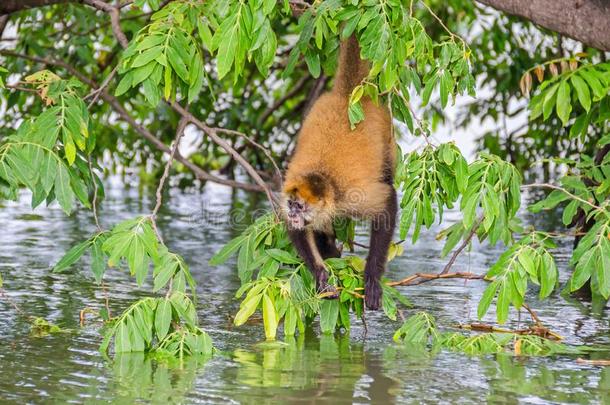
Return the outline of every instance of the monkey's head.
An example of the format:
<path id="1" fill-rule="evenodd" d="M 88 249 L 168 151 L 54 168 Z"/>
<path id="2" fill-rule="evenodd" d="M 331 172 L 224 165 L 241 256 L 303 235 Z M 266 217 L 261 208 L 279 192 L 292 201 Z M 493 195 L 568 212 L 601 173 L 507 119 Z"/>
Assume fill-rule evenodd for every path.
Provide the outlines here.
<path id="1" fill-rule="evenodd" d="M 317 228 L 331 220 L 334 207 L 334 193 L 332 187 L 329 188 L 328 179 L 318 173 L 310 173 L 295 179 L 287 179 L 283 192 L 284 196 L 282 206 L 288 227 L 294 230 L 299 230 L 311 225 Z"/>

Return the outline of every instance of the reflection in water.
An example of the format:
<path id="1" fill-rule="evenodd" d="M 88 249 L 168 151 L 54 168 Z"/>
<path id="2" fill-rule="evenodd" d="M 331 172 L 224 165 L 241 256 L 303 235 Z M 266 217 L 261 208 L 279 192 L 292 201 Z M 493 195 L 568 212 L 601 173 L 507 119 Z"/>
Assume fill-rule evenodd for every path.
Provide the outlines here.
<path id="1" fill-rule="evenodd" d="M 50 266 L 72 245 L 96 230 L 89 212 L 81 211 L 68 218 L 56 207 L 39 209 L 32 216 L 27 197 L 0 209 L 0 271 L 5 282 L 5 293 L 29 315 L 41 317 L 69 332 L 39 337 L 31 336 L 29 319 L 18 314 L 10 304 L 0 298 L 0 403 L 94 402 L 130 403 L 284 403 L 288 402 L 385 403 L 459 402 L 602 403 L 610 398 L 610 370 L 576 364 L 574 357 L 530 358 L 520 359 L 502 356 L 471 357 L 451 352 L 428 353 L 420 348 L 392 344 L 392 334 L 399 325 L 376 313 L 367 313 L 368 333 L 365 338 L 361 321 L 353 318 L 351 335 L 324 336 L 315 324 L 306 334 L 272 346 L 260 343 L 264 338 L 260 323 L 231 328 L 230 315 L 235 314 L 240 304 L 233 297 L 239 285 L 233 261 L 212 269 L 207 263 L 213 253 L 237 233 L 236 227 L 247 222 L 258 202 L 226 188 L 211 186 L 203 195 L 172 192 L 159 217 L 160 228 L 171 249 L 181 253 L 188 263 L 198 286 L 200 324 L 209 332 L 220 352 L 211 359 L 193 359 L 182 364 L 173 364 L 136 354 L 122 355 L 109 363 L 96 351 L 100 343 L 99 325 L 90 319 L 81 329 L 78 314 L 85 307 L 98 310 L 104 306 L 104 294 L 89 276 L 86 260 L 71 274 L 50 274 Z M 591 305 L 569 301 L 556 294 L 541 304 L 533 290 L 527 298 L 551 329 L 566 337 L 569 343 L 610 346 L 610 328 L 608 312 L 592 313 Z M 430 311 L 442 326 L 475 320 L 477 304 L 485 286 L 475 281 L 445 280 L 402 289 L 415 306 L 411 312 Z M 446 262 L 438 256 L 443 245 L 434 239 L 439 227 L 423 233 L 419 243 L 391 264 L 387 277 L 398 280 L 416 272 L 439 272 Z M 135 191 L 110 187 L 101 214 L 106 226 L 149 211 L 154 202 Z M 112 312 L 118 314 L 136 298 L 150 295 L 151 283 L 139 289 L 125 271 L 113 270 L 106 273 Z M 455 270 L 482 273 L 497 257 L 503 247 L 475 246 L 472 251 L 457 259 Z M 565 240 L 557 255 L 563 283 L 567 277 L 570 241 Z M 526 217 L 526 222 L 547 221 L 540 226 L 551 227 L 555 223 L 550 216 Z M 459 218 L 448 211 L 445 226 Z M 232 207 L 243 213 L 232 218 L 229 214 Z M 485 321 L 493 321 L 492 313 Z"/>
<path id="2" fill-rule="evenodd" d="M 248 392 L 248 396 L 269 395 L 273 388 L 278 388 L 277 394 L 284 400 L 293 402 L 312 399 L 323 400 L 330 400 L 334 398 L 353 398 L 355 402 L 368 401 L 379 403 L 389 403 L 394 402 L 393 390 L 399 383 L 382 375 L 382 363 L 368 356 L 362 343 L 353 342 L 347 334 L 338 336 L 327 335 L 287 338 L 283 344 L 259 345 L 256 351 L 238 349 L 233 352 L 233 359 L 240 366 L 230 370 L 231 378 L 235 378 L 236 382 L 255 388 Z M 285 394 L 288 388 L 290 395 Z"/>
<path id="3" fill-rule="evenodd" d="M 114 393 L 114 400 L 123 403 L 132 403 L 143 400 L 161 404 L 170 403 L 183 403 L 187 395 L 192 389 L 197 376 L 202 370 L 204 365 L 210 359 L 200 356 L 189 357 L 183 361 L 175 360 L 154 361 L 151 357 L 140 353 L 126 353 L 116 356 L 111 365 L 113 378 L 110 388 Z"/>
<path id="4" fill-rule="evenodd" d="M 590 380 L 582 369 L 557 367 L 550 364 L 541 366 L 533 372 L 527 368 L 527 362 L 507 355 L 499 355 L 492 359 L 485 359 L 480 362 L 485 374 L 490 380 L 490 389 L 486 399 L 491 402 L 507 401 L 512 402 L 517 402 L 519 398 L 538 398 L 555 403 L 593 403 L 601 399 L 604 404 L 610 403 L 610 367 L 602 369 L 596 383 Z"/>

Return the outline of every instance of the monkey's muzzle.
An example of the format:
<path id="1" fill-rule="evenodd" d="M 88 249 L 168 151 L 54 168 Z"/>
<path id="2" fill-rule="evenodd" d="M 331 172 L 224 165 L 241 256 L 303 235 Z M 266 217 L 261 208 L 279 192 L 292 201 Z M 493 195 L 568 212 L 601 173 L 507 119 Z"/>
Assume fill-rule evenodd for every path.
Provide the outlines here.
<path id="1" fill-rule="evenodd" d="M 292 200 L 288 200 L 288 207 L 287 218 L 288 224 L 291 229 L 299 230 L 304 228 L 306 224 L 305 217 L 304 219 L 306 208 L 302 203 Z"/>

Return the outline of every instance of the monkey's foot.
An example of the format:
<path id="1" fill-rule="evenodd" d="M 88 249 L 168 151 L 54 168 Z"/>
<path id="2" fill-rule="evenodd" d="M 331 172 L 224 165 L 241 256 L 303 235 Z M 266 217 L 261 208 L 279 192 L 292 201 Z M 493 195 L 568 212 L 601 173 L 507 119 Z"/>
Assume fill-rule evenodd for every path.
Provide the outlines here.
<path id="1" fill-rule="evenodd" d="M 379 280 L 373 279 L 367 279 L 365 282 L 365 301 L 367 309 L 372 310 L 377 310 L 381 307 L 382 293 L 382 287 Z"/>
<path id="2" fill-rule="evenodd" d="M 339 296 L 339 292 L 335 286 L 325 283 L 323 285 L 319 285 L 317 289 L 320 298 L 325 299 L 337 299 Z"/>

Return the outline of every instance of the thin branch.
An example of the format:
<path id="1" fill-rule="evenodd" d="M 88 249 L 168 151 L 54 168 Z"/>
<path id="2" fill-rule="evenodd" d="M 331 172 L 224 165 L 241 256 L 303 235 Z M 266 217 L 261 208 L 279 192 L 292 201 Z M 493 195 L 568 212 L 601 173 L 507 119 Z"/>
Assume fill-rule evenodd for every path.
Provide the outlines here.
<path id="1" fill-rule="evenodd" d="M 523 303 L 522 306 L 528 312 L 532 318 L 533 321 L 538 325 L 542 325 L 542 323 L 540 319 L 537 315 L 527 304 Z"/>
<path id="2" fill-rule="evenodd" d="M 124 48 L 128 47 L 128 42 L 127 38 L 121 28 L 120 23 L 120 8 L 111 5 L 100 0 L 83 0 L 84 3 L 109 14 L 111 21 L 111 26 L 113 33 L 120 45 Z"/>
<path id="3" fill-rule="evenodd" d="M 10 17 L 8 16 L 10 15 L 3 15 L 1 16 L 0 17 L 0 37 L 1 39 Z M 11 38 L 4 38 L 4 40 L 11 40 Z"/>
<path id="4" fill-rule="evenodd" d="M 92 101 L 89 103 L 87 108 L 90 109 L 97 101 L 101 94 L 106 88 L 114 77 L 118 71 L 118 64 L 111 72 L 108 76 L 102 83 L 99 88 L 92 91 L 82 99 L 87 100 L 88 98 L 93 97 Z"/>
<path id="5" fill-rule="evenodd" d="M 460 254 L 469 244 L 476 233 L 479 226 L 483 220 L 483 217 L 482 217 L 474 223 L 468 235 L 464 240 L 460 246 L 455 250 L 450 259 L 440 274 L 447 274 Z"/>
<path id="6" fill-rule="evenodd" d="M 592 360 L 580 358 L 579 358 L 575 361 L 579 364 L 597 366 L 601 366 L 605 367 L 606 366 L 610 366 L 610 359 L 598 359 Z"/>
<path id="7" fill-rule="evenodd" d="M 486 276 L 469 272 L 455 272 L 451 273 L 416 273 L 404 279 L 397 281 L 385 283 L 389 286 L 406 286 L 417 285 L 434 280 L 439 279 L 448 279 L 452 278 L 469 279 L 473 279 L 484 280 Z"/>
<path id="8" fill-rule="evenodd" d="M 540 325 L 536 325 L 525 329 L 509 329 L 499 328 L 494 326 L 481 323 L 472 323 L 470 324 L 460 324 L 455 326 L 456 328 L 474 331 L 490 333 L 502 333 L 522 335 L 533 335 L 554 340 L 563 340 L 562 336 Z"/>
<path id="9" fill-rule="evenodd" d="M 212 141 L 222 148 L 238 162 L 254 180 L 256 184 L 263 188 L 271 204 L 273 210 L 276 211 L 276 207 L 278 204 L 278 199 L 272 192 L 269 186 L 264 181 L 248 161 L 242 156 L 225 140 L 219 136 L 217 130 L 207 125 L 195 117 L 176 102 L 170 102 L 169 104 L 183 117 L 203 131 L 212 139 Z"/>
<path id="10" fill-rule="evenodd" d="M 93 186 L 92 211 L 96 226 L 98 231 L 102 231 L 102 227 L 101 227 L 98 215 L 97 209 L 98 187 L 94 174 L 92 164 L 92 157 L 88 155 L 87 163 L 88 161 L 88 166 Z"/>
<path id="11" fill-rule="evenodd" d="M 588 205 L 594 209 L 599 211 L 606 212 L 603 208 L 592 203 L 584 199 L 573 194 L 567 190 L 559 186 L 547 183 L 530 183 L 532 184 L 527 184 L 520 186 L 523 188 L 546 188 L 551 189 L 558 190 L 566 194 L 572 198 L 584 204 Z"/>
<path id="12" fill-rule="evenodd" d="M 279 99 L 271 106 L 264 111 L 261 115 L 258 121 L 258 125 L 262 126 L 271 115 L 287 101 L 289 100 L 299 93 L 305 85 L 310 79 L 309 75 L 304 75 L 298 82 L 292 86 L 292 89 Z"/>
<path id="13" fill-rule="evenodd" d="M 14 301 L 6 294 L 4 289 L 0 287 L 0 297 L 4 298 L 15 310 L 17 313 L 23 316 L 27 316 L 27 314 L 19 307 L 15 301 Z"/>
<path id="14" fill-rule="evenodd" d="M 156 192 L 156 204 L 151 214 L 151 220 L 155 232 L 159 240 L 162 241 L 162 238 L 158 230 L 156 223 L 157 214 L 162 204 L 162 192 L 166 181 L 169 175 L 169 172 L 172 165 L 182 137 L 188 122 L 187 118 L 182 118 L 179 123 L 176 132 L 175 140 L 174 140 L 168 160 L 165 166 L 164 171 L 158 185 Z"/>
<path id="15" fill-rule="evenodd" d="M 224 133 L 236 135 L 244 138 L 250 143 L 261 150 L 271 162 L 275 169 L 278 180 L 281 182 L 282 178 L 282 174 L 280 169 L 275 160 L 272 156 L 270 151 L 266 148 L 252 139 L 252 138 L 241 132 L 234 130 L 227 129 L 223 128 L 212 128 L 219 132 L 224 132 Z"/>

